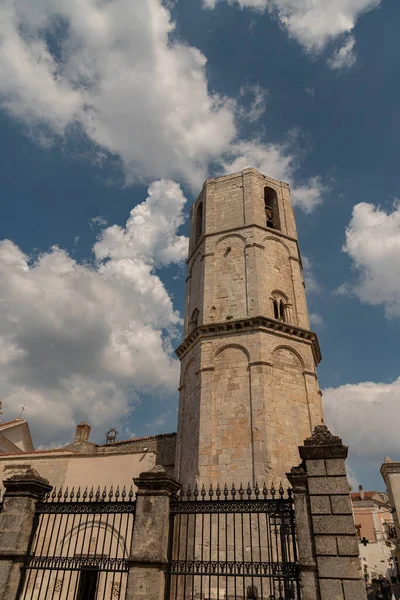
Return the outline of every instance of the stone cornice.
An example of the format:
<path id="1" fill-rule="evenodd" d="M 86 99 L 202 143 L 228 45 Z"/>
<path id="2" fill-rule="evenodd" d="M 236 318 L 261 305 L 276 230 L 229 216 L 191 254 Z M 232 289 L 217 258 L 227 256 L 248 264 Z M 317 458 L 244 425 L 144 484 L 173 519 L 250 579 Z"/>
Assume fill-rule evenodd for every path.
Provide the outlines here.
<path id="1" fill-rule="evenodd" d="M 311 343 L 315 362 L 317 364 L 321 361 L 322 357 L 318 340 L 316 333 L 304 329 L 287 323 L 263 316 L 254 317 L 208 324 L 199 326 L 190 333 L 176 350 L 177 357 L 181 359 L 199 338 L 204 338 L 242 332 L 259 330 L 260 328 L 279 332 L 291 336 L 295 339 L 299 340 L 305 340 Z"/>

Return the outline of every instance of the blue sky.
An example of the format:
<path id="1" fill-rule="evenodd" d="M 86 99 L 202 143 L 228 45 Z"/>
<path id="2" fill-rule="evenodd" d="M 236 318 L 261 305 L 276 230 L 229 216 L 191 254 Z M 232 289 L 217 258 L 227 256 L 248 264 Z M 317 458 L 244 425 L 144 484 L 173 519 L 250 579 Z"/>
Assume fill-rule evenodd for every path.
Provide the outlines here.
<path id="1" fill-rule="evenodd" d="M 0 8 L 0 160 L 2 215 L 0 222 L 0 390 L 6 418 L 17 416 L 23 404 L 37 444 L 58 445 L 69 440 L 76 422 L 84 418 L 92 422 L 94 439 L 101 442 L 107 428 L 116 425 L 122 438 L 175 430 L 179 366 L 172 352 L 180 340 L 185 288 L 185 259 L 189 209 L 205 177 L 252 166 L 291 184 L 302 254 L 305 258 L 308 304 L 323 352 L 319 373 L 328 425 L 350 445 L 350 467 L 363 487 L 383 487 L 378 468 L 386 455 L 399 459 L 400 389 L 397 345 L 400 331 L 400 180 L 397 172 L 400 150 L 398 30 L 400 15 L 396 0 L 331 0 L 327 9 L 323 0 L 310 4 L 304 0 L 183 0 L 161 4 L 161 0 L 38 0 L 6 0 Z"/>

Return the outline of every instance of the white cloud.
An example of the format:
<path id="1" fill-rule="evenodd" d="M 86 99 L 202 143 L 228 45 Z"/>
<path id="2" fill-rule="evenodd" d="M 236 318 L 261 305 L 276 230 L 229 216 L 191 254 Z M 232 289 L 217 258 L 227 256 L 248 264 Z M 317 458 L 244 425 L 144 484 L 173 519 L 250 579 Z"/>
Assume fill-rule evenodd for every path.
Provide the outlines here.
<path id="1" fill-rule="evenodd" d="M 242 8 L 249 8 L 261 12 L 268 11 L 279 19 L 280 24 L 287 30 L 288 34 L 299 42 L 308 52 L 319 52 L 326 46 L 328 42 L 352 31 L 358 19 L 362 14 L 379 6 L 382 0 L 332 0 L 328 1 L 322 0 L 225 0 L 232 5 L 237 5 Z M 219 0 L 203 0 L 203 7 L 213 9 Z"/>
<path id="2" fill-rule="evenodd" d="M 309 315 L 310 324 L 314 326 L 322 326 L 324 322 L 322 316 L 317 313 L 311 312 Z"/>
<path id="3" fill-rule="evenodd" d="M 355 46 L 355 38 L 352 36 L 348 36 L 343 45 L 336 50 L 333 55 L 328 61 L 329 66 L 333 69 L 339 70 L 342 69 L 349 68 L 355 64 L 356 60 L 356 56 L 354 48 Z"/>
<path id="4" fill-rule="evenodd" d="M 239 114 L 251 123 L 257 122 L 265 112 L 266 108 L 266 103 L 268 92 L 258 84 L 251 86 L 243 86 L 240 90 L 240 96 L 242 100 L 248 96 L 252 97 L 249 107 L 239 106 Z"/>
<path id="5" fill-rule="evenodd" d="M 281 179 L 294 178 L 294 153 L 290 154 L 286 144 L 264 145 L 258 141 L 239 142 L 240 129 L 243 119 L 254 123 L 264 113 L 267 93 L 258 85 L 250 85 L 239 91 L 238 100 L 222 96 L 209 89 L 206 73 L 206 58 L 198 49 L 178 40 L 170 13 L 160 0 L 85 0 L 83 9 L 81 0 L 18 0 L 5 0 L 0 5 L 0 107 L 25 125 L 32 138 L 46 146 L 79 130 L 93 143 L 95 149 L 87 154 L 101 165 L 110 154 L 122 160 L 127 184 L 167 177 L 186 182 L 198 190 L 211 168 L 220 162 L 242 164 L 259 157 L 258 165 L 268 175 L 278 174 Z M 304 188 L 297 188 L 297 204 L 308 211 L 319 202 L 320 180 L 314 177 Z"/>
<path id="6" fill-rule="evenodd" d="M 28 0 L 5 0 L 0 8 L 0 85 L 3 108 L 30 127 L 45 125 L 52 133 L 64 135 L 70 126 L 79 126 L 96 144 L 121 157 L 128 181 L 165 177 L 182 178 L 197 186 L 201 185 L 209 161 L 220 155 L 235 135 L 235 103 L 209 91 L 205 72 L 206 58 L 197 49 L 170 38 L 175 28 L 168 11 L 159 0 L 116 0 L 112 2 L 85 0 L 84 10 L 81 0 L 38 0 L 33 4 Z M 47 41 L 52 34 L 58 37 L 58 50 Z"/>
<path id="7" fill-rule="evenodd" d="M 70 437 L 75 422 L 86 419 L 96 428 L 103 427 L 127 415 L 141 392 L 166 394 L 175 392 L 178 380 L 178 361 L 173 357 L 172 344 L 181 321 L 163 284 L 155 272 L 156 267 L 182 262 L 187 252 L 187 240 L 176 233 L 183 221 L 184 197 L 178 185 L 170 181 L 157 181 L 150 185 L 148 199 L 133 209 L 125 227 L 113 226 L 106 228 L 93 248 L 97 261 L 93 264 L 80 264 L 57 246 L 35 258 L 27 256 L 10 239 L 0 242 L 0 337 L 2 341 L 0 357 L 0 376 L 4 409 L 15 414 L 24 403 L 30 424 L 43 444 Z"/>
<path id="8" fill-rule="evenodd" d="M 348 282 L 341 286 L 339 292 L 354 294 L 364 303 L 384 306 L 386 317 L 400 317 L 400 203 L 397 202 L 390 213 L 381 208 L 367 203 L 361 203 L 354 206 L 351 220 L 346 230 L 346 241 L 343 249 L 352 260 L 355 271 L 358 275 L 357 281 L 353 284 Z"/>
<path id="9" fill-rule="evenodd" d="M 321 284 L 317 281 L 314 275 L 313 270 L 313 266 L 311 260 L 305 255 L 303 255 L 302 258 L 303 272 L 303 276 L 306 288 L 307 294 L 312 293 L 317 293 L 321 292 L 322 288 Z"/>
<path id="10" fill-rule="evenodd" d="M 340 436 L 345 444 L 350 446 L 352 457 L 355 463 L 364 465 L 364 468 L 372 462 L 379 467 L 386 455 L 398 456 L 400 452 L 400 439 L 399 435 L 400 421 L 399 399 L 400 393 L 400 378 L 392 383 L 382 383 L 364 382 L 356 384 L 348 384 L 335 388 L 328 388 L 323 391 L 323 398 L 325 417 L 327 424 L 335 434 Z"/>
<path id="11" fill-rule="evenodd" d="M 288 182 L 291 186 L 291 196 L 293 205 L 299 207 L 306 212 L 310 212 L 318 205 L 322 202 L 323 194 L 326 188 L 320 177 L 312 177 L 303 185 L 297 185 L 294 175 L 296 168 L 295 154 L 291 151 L 291 144 L 293 140 L 289 139 L 288 143 L 280 144 L 264 144 L 253 142 L 242 141 L 232 145 L 229 157 L 222 161 L 223 169 L 225 173 L 236 172 L 251 166 L 266 174 L 276 179 Z"/>

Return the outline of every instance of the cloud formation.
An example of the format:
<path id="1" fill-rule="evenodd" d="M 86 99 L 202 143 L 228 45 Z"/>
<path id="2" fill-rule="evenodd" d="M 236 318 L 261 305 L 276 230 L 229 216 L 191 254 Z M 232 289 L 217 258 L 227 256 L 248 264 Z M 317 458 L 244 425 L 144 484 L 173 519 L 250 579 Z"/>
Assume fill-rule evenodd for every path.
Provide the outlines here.
<path id="1" fill-rule="evenodd" d="M 396 381 L 389 383 L 362 382 L 357 384 L 348 384 L 335 388 L 328 388 L 323 391 L 323 397 L 325 417 L 328 427 L 343 439 L 343 443 L 350 446 L 354 464 L 362 464 L 365 469 L 372 462 L 378 466 L 382 463 L 386 455 L 392 455 L 395 459 L 400 453 L 400 439 L 398 434 L 400 426 L 400 413 L 398 405 L 400 390 L 400 377 Z"/>
<path id="2" fill-rule="evenodd" d="M 329 66 L 333 69 L 338 70 L 349 68 L 354 65 L 356 61 L 355 46 L 355 40 L 354 36 L 350 35 L 340 47 L 334 52 L 332 56 L 328 61 Z"/>
<path id="3" fill-rule="evenodd" d="M 226 97 L 209 89 L 206 71 L 206 57 L 197 49 L 178 39 L 170 13 L 160 0 L 85 0 L 83 9 L 82 0 L 18 0 L 6 0 L 0 4 L 0 107 L 24 125 L 34 139 L 46 146 L 79 131 L 93 143 L 100 161 L 110 154 L 121 159 L 127 184 L 166 178 L 188 183 L 197 190 L 213 166 L 213 173 L 218 172 L 220 161 L 250 166 L 255 154 L 264 151 L 265 159 L 258 162 L 267 168 L 266 175 L 287 180 L 294 177 L 294 156 L 298 150 L 288 148 L 287 144 L 264 145 L 258 141 L 240 141 L 240 130 L 244 121 L 254 123 L 265 112 L 266 92 L 257 84 L 238 90 L 238 98 Z M 318 178 L 299 186 L 298 204 L 308 211 L 320 201 Z"/>
<path id="4" fill-rule="evenodd" d="M 226 0 L 229 4 L 262 12 L 267 11 L 277 18 L 282 26 L 286 29 L 290 37 L 296 39 L 308 52 L 318 53 L 331 41 L 351 33 L 358 19 L 362 14 L 379 6 L 382 0 L 332 0 L 328 2 L 323 0 L 272 0 Z M 331 67 L 336 68 L 339 60 L 344 60 L 345 54 L 350 61 L 350 55 L 355 59 L 353 48 L 354 44 L 350 47 L 352 38 L 348 38 L 345 44 L 338 52 L 332 60 Z M 203 0 L 203 7 L 213 9 L 221 0 Z"/>
<path id="5" fill-rule="evenodd" d="M 350 223 L 346 230 L 346 239 L 343 249 L 351 259 L 357 278 L 355 282 L 348 282 L 339 287 L 339 292 L 355 295 L 361 302 L 376 306 L 380 305 L 384 307 L 386 316 L 390 318 L 400 318 L 400 203 L 396 202 L 391 212 L 387 212 L 380 207 L 367 203 L 360 203 L 354 206 Z"/>
<path id="6" fill-rule="evenodd" d="M 181 319 L 155 269 L 184 261 L 187 251 L 187 239 L 176 232 L 183 223 L 183 210 L 186 200 L 179 186 L 172 181 L 156 181 L 149 187 L 147 199 L 133 209 L 124 228 L 116 225 L 104 229 L 93 249 L 96 260 L 91 264 L 81 264 L 60 248 L 54 247 L 35 258 L 25 255 L 13 241 L 3 240 L 0 244 L 0 375 L 4 408 L 16 415 L 21 405 L 26 404 L 26 414 L 37 439 L 46 444 L 68 439 L 76 422 L 86 418 L 97 429 L 129 414 L 141 392 L 173 394 L 178 386 L 178 361 L 173 357 L 172 344 L 179 332 Z"/>

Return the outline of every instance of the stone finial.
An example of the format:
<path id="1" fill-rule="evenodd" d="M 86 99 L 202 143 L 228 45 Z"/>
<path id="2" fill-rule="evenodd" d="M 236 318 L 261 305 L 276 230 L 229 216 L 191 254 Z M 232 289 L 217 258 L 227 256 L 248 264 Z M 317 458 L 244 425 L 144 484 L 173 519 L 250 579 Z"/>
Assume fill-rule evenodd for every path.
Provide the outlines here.
<path id="1" fill-rule="evenodd" d="M 304 446 L 344 446 L 341 438 L 332 434 L 326 425 L 317 425 L 314 429 L 312 436 L 308 438 L 304 441 Z"/>
<path id="2" fill-rule="evenodd" d="M 317 425 L 314 430 L 312 436 L 306 439 L 303 446 L 299 447 L 299 451 L 300 455 L 303 460 L 309 460 L 333 458 L 346 458 L 348 453 L 348 447 L 343 445 L 341 438 L 332 434 L 329 430 L 326 425 Z"/>
<path id="3" fill-rule="evenodd" d="M 44 497 L 46 493 L 50 492 L 52 488 L 48 480 L 44 478 L 33 468 L 29 467 L 26 471 L 12 476 L 8 479 L 4 480 L 5 493 L 4 497 L 9 496 L 26 496 L 38 499 Z"/>
<path id="4" fill-rule="evenodd" d="M 25 472 L 19 473 L 14 475 L 5 481 L 21 482 L 32 481 L 33 480 L 45 485 L 49 485 L 49 481 L 41 476 L 39 474 L 37 470 L 31 467 L 29 467 Z"/>
<path id="5" fill-rule="evenodd" d="M 150 468 L 150 472 L 155 473 L 166 473 L 166 472 L 165 468 L 161 465 L 157 465 L 157 463 L 151 470 Z"/>
<path id="6" fill-rule="evenodd" d="M 394 461 L 388 456 L 386 456 L 384 460 L 384 463 L 391 463 Z"/>

